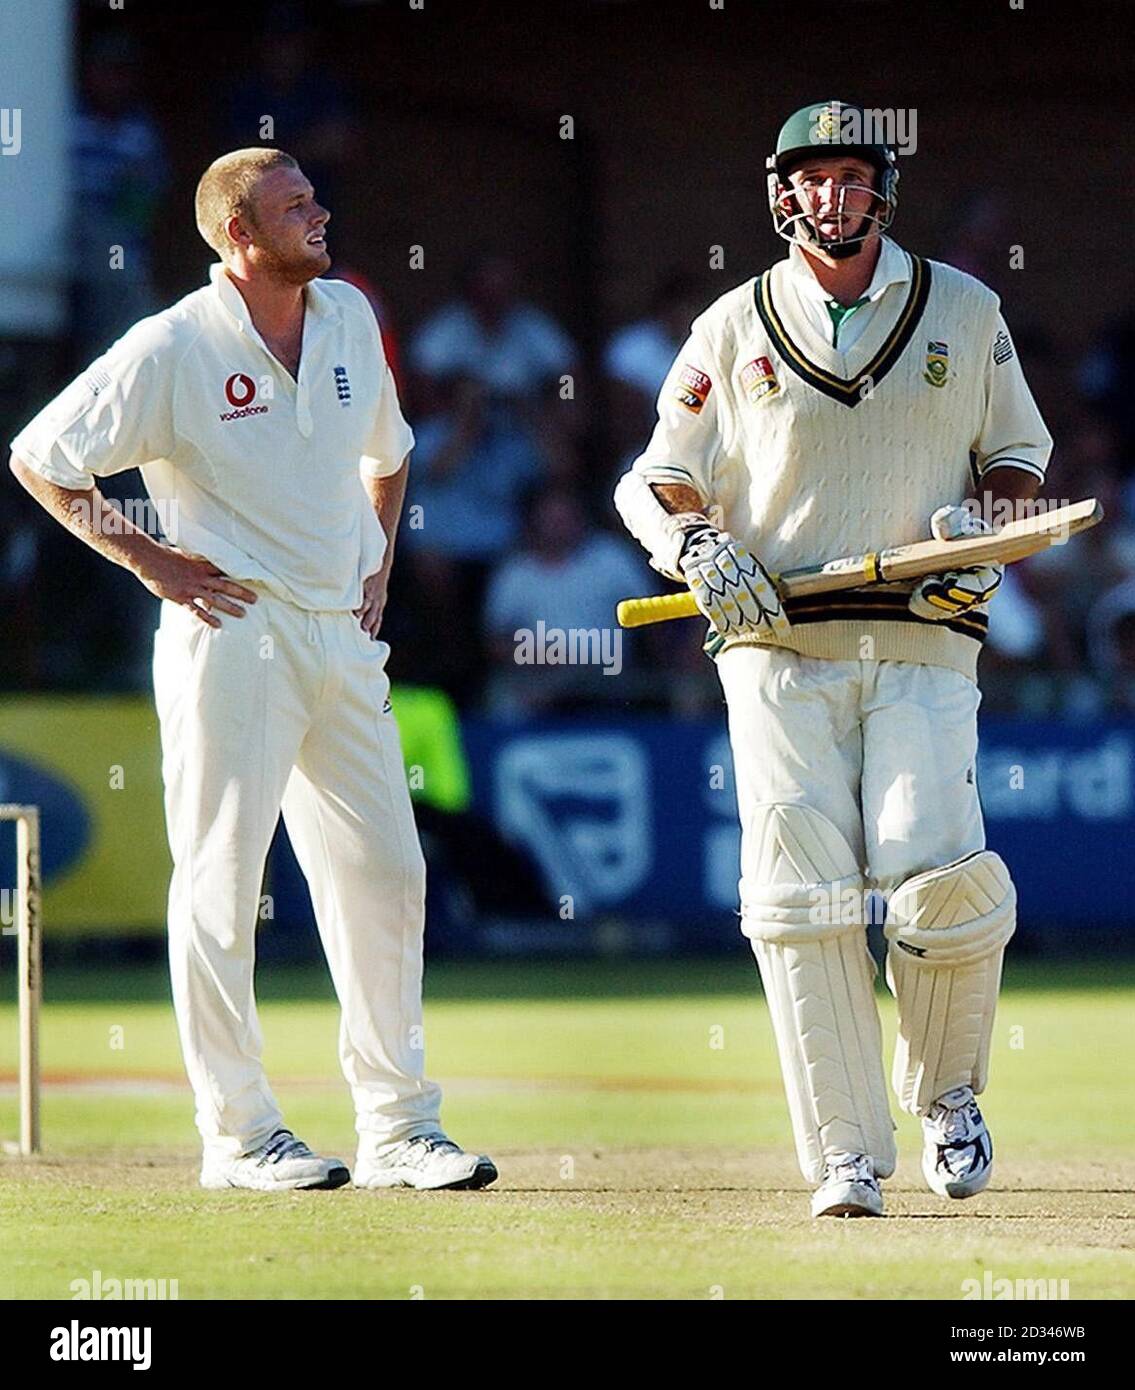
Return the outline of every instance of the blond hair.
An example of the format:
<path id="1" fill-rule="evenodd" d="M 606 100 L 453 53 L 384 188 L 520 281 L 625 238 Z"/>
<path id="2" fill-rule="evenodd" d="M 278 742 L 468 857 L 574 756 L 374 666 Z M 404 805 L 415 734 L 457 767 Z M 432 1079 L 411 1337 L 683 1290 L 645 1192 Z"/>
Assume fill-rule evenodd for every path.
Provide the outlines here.
<path id="1" fill-rule="evenodd" d="M 195 213 L 197 229 L 208 245 L 224 259 L 232 249 L 225 227 L 228 219 L 235 216 L 255 220 L 252 196 L 255 185 L 266 172 L 279 167 L 299 168 L 298 163 L 292 156 L 279 149 L 268 147 L 251 147 L 230 152 L 213 161 L 199 180 L 195 196 Z"/>

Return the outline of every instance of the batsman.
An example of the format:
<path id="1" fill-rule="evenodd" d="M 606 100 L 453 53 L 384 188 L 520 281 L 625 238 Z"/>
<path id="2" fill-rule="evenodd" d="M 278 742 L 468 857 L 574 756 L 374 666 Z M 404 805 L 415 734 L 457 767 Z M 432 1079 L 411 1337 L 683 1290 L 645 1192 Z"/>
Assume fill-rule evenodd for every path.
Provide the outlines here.
<path id="1" fill-rule="evenodd" d="M 879 112 L 830 100 L 805 107 L 786 120 L 767 164 L 769 205 L 777 234 L 790 244 L 786 258 L 722 296 L 698 317 L 661 391 L 654 436 L 615 490 L 616 508 L 659 572 L 688 585 L 711 627 L 708 644 L 725 694 L 741 825 L 741 922 L 756 957 L 776 1039 L 800 1168 L 813 1190 L 812 1215 L 882 1215 L 881 1180 L 893 1175 L 897 1157 L 866 932 L 873 901 L 885 901 L 886 974 L 900 1020 L 891 1080 L 900 1107 L 922 1120 L 922 1175 L 935 1194 L 961 1200 L 982 1191 L 990 1180 L 993 1141 L 975 1098 L 985 1089 L 1003 953 L 1015 926 L 1015 893 L 1005 862 L 986 847 L 976 777 L 977 663 L 1001 569 L 992 565 L 828 595 L 782 600 L 769 575 L 836 556 L 972 535 L 1037 495 L 1052 444 L 1026 383 L 995 293 L 966 273 L 904 250 L 888 234 L 896 212 L 899 165 Z"/>

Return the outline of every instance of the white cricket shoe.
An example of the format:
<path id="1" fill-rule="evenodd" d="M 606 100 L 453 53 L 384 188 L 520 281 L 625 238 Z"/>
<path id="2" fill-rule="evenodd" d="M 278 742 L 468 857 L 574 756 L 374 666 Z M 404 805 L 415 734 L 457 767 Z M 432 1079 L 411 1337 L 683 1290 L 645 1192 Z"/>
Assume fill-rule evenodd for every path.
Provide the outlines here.
<path id="1" fill-rule="evenodd" d="M 866 1216 L 883 1216 L 883 1197 L 871 1158 L 865 1154 L 836 1153 L 826 1159 L 823 1182 L 813 1195 L 811 1205 L 813 1219 L 823 1216 L 859 1217 Z"/>
<path id="2" fill-rule="evenodd" d="M 921 1170 L 931 1190 L 939 1195 L 959 1199 L 975 1195 L 987 1186 L 992 1170 L 992 1140 L 970 1086 L 965 1085 L 945 1093 L 936 1100 L 922 1120 L 924 1143 Z"/>
<path id="3" fill-rule="evenodd" d="M 261 1191 L 324 1189 L 336 1189 L 349 1181 L 350 1173 L 342 1159 L 318 1156 L 288 1130 L 279 1129 L 256 1150 L 235 1158 L 206 1156 L 201 1169 L 200 1186 L 209 1189 L 245 1188 Z"/>
<path id="4" fill-rule="evenodd" d="M 439 1130 L 433 1133 L 386 1145 L 371 1153 L 360 1152 L 355 1170 L 354 1183 L 356 1187 L 370 1189 L 409 1187 L 417 1189 L 479 1189 L 495 1181 L 499 1172 L 489 1157 L 465 1152 Z"/>

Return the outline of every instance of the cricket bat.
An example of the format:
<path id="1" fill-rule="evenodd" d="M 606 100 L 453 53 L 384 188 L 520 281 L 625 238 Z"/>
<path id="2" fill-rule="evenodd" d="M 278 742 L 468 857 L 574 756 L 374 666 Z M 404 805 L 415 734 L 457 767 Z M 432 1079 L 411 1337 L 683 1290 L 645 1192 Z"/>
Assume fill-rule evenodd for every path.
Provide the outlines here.
<path id="1" fill-rule="evenodd" d="M 1053 545 L 1064 543 L 1068 537 L 1097 524 L 1103 517 L 1103 507 L 1097 499 L 1091 498 L 1012 521 L 994 533 L 945 542 L 931 539 L 859 555 L 836 558 L 817 565 L 788 570 L 774 578 L 783 599 L 887 583 L 985 564 L 1014 562 Z M 618 622 L 625 629 L 699 614 L 693 595 L 687 592 L 623 600 L 617 607 Z"/>

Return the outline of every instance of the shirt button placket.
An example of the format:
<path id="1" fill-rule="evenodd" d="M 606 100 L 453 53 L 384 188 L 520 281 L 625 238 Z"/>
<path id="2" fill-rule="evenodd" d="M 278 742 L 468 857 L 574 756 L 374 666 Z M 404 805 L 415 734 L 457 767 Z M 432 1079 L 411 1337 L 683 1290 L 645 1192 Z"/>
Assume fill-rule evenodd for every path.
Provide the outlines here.
<path id="1" fill-rule="evenodd" d="M 310 409 L 306 384 L 301 383 L 297 385 L 296 402 L 296 417 L 297 427 L 301 435 L 305 438 L 310 438 L 313 427 L 312 415 Z"/>

